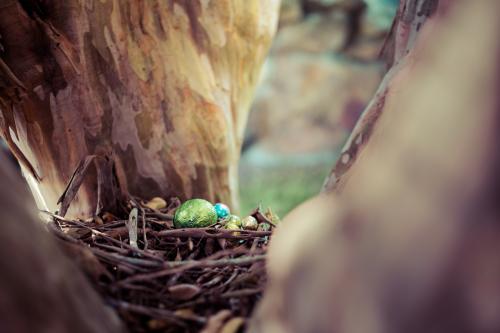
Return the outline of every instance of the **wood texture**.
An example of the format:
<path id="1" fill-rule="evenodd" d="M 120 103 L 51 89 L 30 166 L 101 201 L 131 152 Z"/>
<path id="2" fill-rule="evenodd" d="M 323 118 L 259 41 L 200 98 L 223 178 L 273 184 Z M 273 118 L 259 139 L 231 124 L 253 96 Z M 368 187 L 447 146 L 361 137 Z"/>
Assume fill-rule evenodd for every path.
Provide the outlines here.
<path id="1" fill-rule="evenodd" d="M 89 282 L 71 261 L 63 255 L 50 234 L 42 228 L 35 213 L 35 206 L 24 184 L 4 153 L 0 153 L 0 176 L 2 183 L 0 190 L 0 217 L 2 228 L 0 235 L 0 319 L 2 332 L 29 333 L 33 332 L 48 333 L 85 332 L 112 333 L 125 331 L 115 313 L 105 305 Z"/>
<path id="2" fill-rule="evenodd" d="M 412 51 L 420 31 L 428 22 L 430 17 L 443 15 L 448 7 L 449 0 L 402 0 L 392 27 L 381 53 L 386 61 L 388 70 L 372 98 L 361 115 L 343 148 L 340 156 L 326 180 L 323 188 L 323 192 L 340 191 L 349 176 L 349 171 L 369 141 L 375 126 L 384 109 L 386 99 L 399 90 L 398 86 L 400 79 L 406 75 L 405 68 L 411 67 L 415 62 L 414 52 Z"/>
<path id="3" fill-rule="evenodd" d="M 494 0 L 482 1 L 455 0 L 446 10 L 446 15 L 435 16 L 423 27 L 412 51 L 413 62 L 401 70 L 371 135 L 343 183 L 342 191 L 324 193 L 298 208 L 285 218 L 273 236 L 268 257 L 269 285 L 249 332 L 355 332 L 359 333 L 434 332 L 485 333 L 500 332 L 500 212 L 498 202 L 500 190 L 498 137 L 500 132 L 500 42 L 498 38 L 500 2 Z"/>
<path id="4" fill-rule="evenodd" d="M 147 199 L 156 196 L 202 197 L 214 201 L 224 201 L 237 210 L 237 163 L 249 106 L 262 64 L 276 29 L 279 0 L 261 0 L 236 1 L 222 0 L 128 0 L 63 0 L 53 1 L 31 0 L 4 0 L 0 5 L 0 101 L 2 133 L 22 164 L 41 208 L 55 210 L 57 199 L 80 161 L 90 155 L 107 155 L 114 160 L 116 169 L 113 173 L 118 180 L 121 190 Z M 96 177 L 94 172 L 78 194 L 69 213 L 74 216 L 93 214 L 96 203 Z"/>

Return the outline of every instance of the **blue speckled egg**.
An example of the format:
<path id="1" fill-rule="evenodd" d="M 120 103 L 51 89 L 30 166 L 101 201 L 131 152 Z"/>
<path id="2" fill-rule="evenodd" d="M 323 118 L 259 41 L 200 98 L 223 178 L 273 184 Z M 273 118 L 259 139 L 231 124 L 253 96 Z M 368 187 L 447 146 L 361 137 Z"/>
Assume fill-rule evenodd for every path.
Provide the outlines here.
<path id="1" fill-rule="evenodd" d="M 230 215 L 230 211 L 229 207 L 224 204 L 220 203 L 216 203 L 214 206 L 216 212 L 219 219 L 223 219 L 229 216 Z"/>

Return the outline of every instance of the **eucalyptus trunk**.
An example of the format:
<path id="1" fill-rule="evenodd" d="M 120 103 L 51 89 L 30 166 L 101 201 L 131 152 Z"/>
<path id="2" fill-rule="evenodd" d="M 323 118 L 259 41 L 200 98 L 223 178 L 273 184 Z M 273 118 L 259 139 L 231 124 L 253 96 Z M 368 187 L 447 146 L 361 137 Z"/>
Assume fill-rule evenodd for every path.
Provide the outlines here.
<path id="1" fill-rule="evenodd" d="M 500 40 L 499 1 L 440 0 L 402 0 L 395 26 L 394 60 L 377 96 L 362 118 L 327 184 L 327 190 L 290 213 L 274 233 L 268 253 L 268 285 L 249 332 L 304 332 L 369 333 L 376 332 L 394 333 L 441 332 L 484 333 L 500 332 L 500 210 L 498 204 L 500 189 L 498 140 L 500 131 Z M 416 24 L 424 15 L 428 15 L 423 24 Z M 404 46 L 413 38 L 411 49 Z"/>
<path id="2" fill-rule="evenodd" d="M 20 163 L 39 207 L 53 211 L 73 172 L 84 158 L 95 155 L 102 161 L 92 168 L 70 209 L 71 216 L 87 216 L 95 213 L 98 199 L 102 209 L 113 209 L 117 194 L 129 194 L 147 199 L 155 196 L 188 198 L 199 197 L 214 201 L 222 201 L 237 209 L 238 205 L 237 166 L 247 114 L 261 67 L 276 29 L 279 1 L 261 0 L 230 1 L 190 0 L 99 0 L 53 0 L 4 0 L 0 5 L 0 101 L 2 134 Z"/>

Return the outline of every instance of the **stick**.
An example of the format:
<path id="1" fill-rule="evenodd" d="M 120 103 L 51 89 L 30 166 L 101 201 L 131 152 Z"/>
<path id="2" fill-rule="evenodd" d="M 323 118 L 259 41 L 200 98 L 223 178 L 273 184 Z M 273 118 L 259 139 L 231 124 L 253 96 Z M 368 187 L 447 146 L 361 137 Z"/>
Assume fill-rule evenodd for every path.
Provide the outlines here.
<path id="1" fill-rule="evenodd" d="M 255 262 L 265 260 L 265 255 L 257 255 L 250 257 L 244 257 L 228 259 L 212 260 L 207 260 L 207 259 L 198 261 L 192 260 L 172 262 L 165 262 L 166 268 L 154 273 L 141 274 L 128 278 L 118 282 L 119 285 L 129 283 L 153 279 L 177 273 L 188 269 L 213 267 L 232 266 L 242 266 L 251 264 Z"/>
<path id="2" fill-rule="evenodd" d="M 136 249 L 138 249 L 137 241 L 138 235 L 137 226 L 138 210 L 137 208 L 133 208 L 129 214 L 129 218 L 126 224 L 128 230 L 129 238 L 129 242 L 130 246 Z"/>

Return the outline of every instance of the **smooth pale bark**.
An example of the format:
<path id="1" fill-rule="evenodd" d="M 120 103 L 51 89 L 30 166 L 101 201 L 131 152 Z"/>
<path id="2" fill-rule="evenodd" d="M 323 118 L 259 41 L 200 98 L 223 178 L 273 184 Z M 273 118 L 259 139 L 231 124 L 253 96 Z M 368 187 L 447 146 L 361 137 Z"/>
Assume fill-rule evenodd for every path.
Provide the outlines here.
<path id="1" fill-rule="evenodd" d="M 222 201 L 237 209 L 237 164 L 249 106 L 262 64 L 276 29 L 279 0 L 167 0 L 65 0 L 49 1 L 27 0 L 4 0 L 0 5 L 0 101 L 2 134 L 21 163 L 40 207 L 55 211 L 57 200 L 79 162 L 89 155 L 109 156 L 113 162 L 104 172 L 116 178 L 122 193 L 127 193 L 147 199 L 156 196 L 202 197 L 214 201 Z M 71 216 L 86 216 L 94 213 L 97 193 L 96 172 L 92 171 L 72 206 Z"/>
<path id="2" fill-rule="evenodd" d="M 340 191 L 349 177 L 351 168 L 369 141 L 373 130 L 380 116 L 384 111 L 386 99 L 399 91 L 399 82 L 406 74 L 406 68 L 413 66 L 416 60 L 412 51 L 420 31 L 422 27 L 428 23 L 430 17 L 442 15 L 448 7 L 449 0 L 402 0 L 392 27 L 382 51 L 382 55 L 387 64 L 388 69 L 375 94 L 364 110 L 343 148 L 340 157 L 326 180 L 323 188 L 323 192 Z"/>
<path id="3" fill-rule="evenodd" d="M 110 308 L 106 307 L 89 282 L 71 261 L 63 255 L 50 234 L 42 227 L 35 216 L 35 205 L 28 193 L 25 185 L 5 154 L 0 153 L 0 207 L 1 230 L 0 235 L 0 320 L 2 332 L 30 333 L 35 332 L 45 333 L 88 332 L 123 332 L 124 330 L 116 315 Z"/>
<path id="4" fill-rule="evenodd" d="M 448 4 L 442 15 L 433 16 L 422 29 L 411 53 L 415 61 L 401 70 L 368 141 L 344 180 L 342 190 L 323 194 L 304 204 L 285 218 L 272 237 L 268 260 L 269 284 L 249 332 L 316 332 L 357 333 L 436 332 L 487 333 L 500 331 L 500 209 L 498 203 L 500 188 L 498 139 L 500 131 L 500 39 L 498 39 L 500 2 L 457 0 Z"/>

